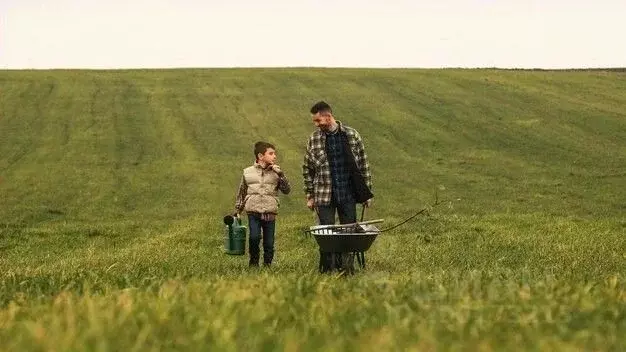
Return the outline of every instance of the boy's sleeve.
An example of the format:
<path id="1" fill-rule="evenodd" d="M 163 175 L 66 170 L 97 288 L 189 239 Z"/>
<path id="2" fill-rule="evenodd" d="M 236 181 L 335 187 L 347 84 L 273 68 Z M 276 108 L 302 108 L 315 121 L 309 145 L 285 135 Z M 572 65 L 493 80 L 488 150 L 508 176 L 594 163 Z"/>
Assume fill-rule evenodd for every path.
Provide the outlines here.
<path id="1" fill-rule="evenodd" d="M 240 213 L 242 212 L 245 206 L 245 200 L 247 193 L 247 186 L 244 175 L 242 176 L 237 194 L 236 198 L 235 207 L 235 213 L 239 214 Z"/>
<path id="2" fill-rule="evenodd" d="M 285 194 L 289 194 L 291 190 L 291 187 L 289 181 L 283 172 L 279 177 L 278 183 L 278 187 L 281 192 Z"/>

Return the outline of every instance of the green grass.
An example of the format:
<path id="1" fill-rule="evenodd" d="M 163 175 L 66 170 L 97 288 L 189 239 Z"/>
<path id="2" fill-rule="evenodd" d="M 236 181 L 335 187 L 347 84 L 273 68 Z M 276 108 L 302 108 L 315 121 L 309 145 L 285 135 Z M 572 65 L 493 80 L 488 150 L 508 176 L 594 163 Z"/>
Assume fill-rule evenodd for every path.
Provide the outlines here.
<path id="1" fill-rule="evenodd" d="M 0 350 L 246 350 L 482 350 L 626 350 L 626 320 L 626 109 L 626 74 L 618 71 L 387 70 L 343 69 L 187 69 L 183 70 L 75 71 L 0 71 Z M 384 218 L 386 229 L 433 202 L 435 190 L 442 203 L 403 226 L 381 234 L 367 253 L 367 268 L 350 278 L 317 274 L 317 243 L 300 231 L 315 222 L 303 199 L 300 164 L 308 135 L 313 129 L 307 109 L 319 98 L 330 102 L 338 119 L 361 131 L 372 166 L 375 200 L 365 219 Z M 281 198 L 275 265 L 269 270 L 248 270 L 246 257 L 223 255 L 223 216 L 231 211 L 241 171 L 252 162 L 252 144 L 259 139 L 276 143 L 281 165 L 292 182 L 293 194 Z"/>

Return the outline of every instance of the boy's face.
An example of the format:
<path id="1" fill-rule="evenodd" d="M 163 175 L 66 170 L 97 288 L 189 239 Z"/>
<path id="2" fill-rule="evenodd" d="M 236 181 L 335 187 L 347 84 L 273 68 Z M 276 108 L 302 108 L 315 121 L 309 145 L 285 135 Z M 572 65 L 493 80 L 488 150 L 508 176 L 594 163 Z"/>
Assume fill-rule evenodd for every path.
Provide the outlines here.
<path id="1" fill-rule="evenodd" d="M 268 148 L 265 152 L 264 154 L 259 153 L 257 156 L 258 158 L 258 163 L 262 164 L 271 165 L 276 163 L 277 158 L 275 150 L 272 148 Z"/>

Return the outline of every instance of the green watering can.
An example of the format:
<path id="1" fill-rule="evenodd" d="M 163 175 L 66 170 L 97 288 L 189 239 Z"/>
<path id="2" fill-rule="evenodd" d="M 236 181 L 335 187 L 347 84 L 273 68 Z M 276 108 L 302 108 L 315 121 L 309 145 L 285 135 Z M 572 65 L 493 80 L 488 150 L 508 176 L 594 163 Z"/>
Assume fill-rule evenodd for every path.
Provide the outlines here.
<path id="1" fill-rule="evenodd" d="M 241 220 L 238 216 L 228 215 L 223 218 L 225 226 L 225 253 L 232 255 L 245 255 L 245 247 L 247 227 L 241 224 Z"/>

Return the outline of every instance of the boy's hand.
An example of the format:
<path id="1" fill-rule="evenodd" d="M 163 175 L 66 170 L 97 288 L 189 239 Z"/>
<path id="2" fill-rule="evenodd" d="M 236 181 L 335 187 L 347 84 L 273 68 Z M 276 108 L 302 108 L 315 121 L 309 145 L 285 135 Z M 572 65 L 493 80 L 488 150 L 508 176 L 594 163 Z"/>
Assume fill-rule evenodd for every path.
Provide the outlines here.
<path id="1" fill-rule="evenodd" d="M 307 206 L 310 210 L 314 210 L 315 204 L 314 200 L 311 198 L 309 199 L 307 199 Z"/>
<path id="2" fill-rule="evenodd" d="M 273 164 L 270 166 L 272 170 L 278 174 L 279 176 L 283 175 L 283 171 L 281 170 L 280 166 L 277 165 L 277 164 Z"/>

